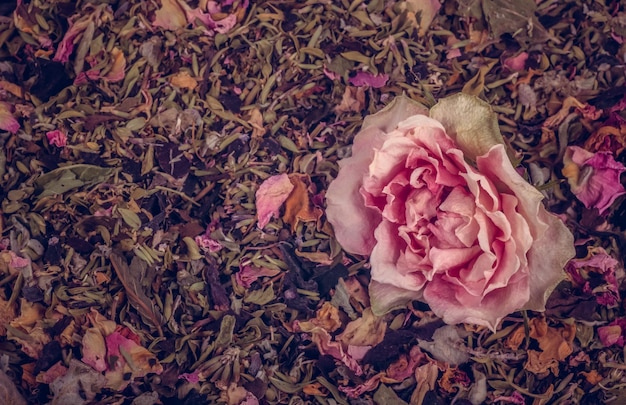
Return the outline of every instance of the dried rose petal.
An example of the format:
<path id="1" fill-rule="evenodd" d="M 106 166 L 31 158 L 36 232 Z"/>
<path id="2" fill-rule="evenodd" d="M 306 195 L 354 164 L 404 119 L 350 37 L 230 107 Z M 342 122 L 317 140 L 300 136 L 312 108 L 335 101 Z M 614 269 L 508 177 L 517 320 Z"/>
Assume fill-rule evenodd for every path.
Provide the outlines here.
<path id="1" fill-rule="evenodd" d="M 626 194 L 626 191 L 620 181 L 620 176 L 626 169 L 623 165 L 615 160 L 610 152 L 599 152 L 595 154 L 577 146 L 569 146 L 565 151 L 563 174 L 568 180 L 572 193 L 588 208 L 597 208 L 602 216 L 619 196 Z"/>
<path id="2" fill-rule="evenodd" d="M 369 86 L 373 88 L 380 88 L 386 85 L 389 78 L 388 74 L 381 74 L 373 75 L 372 73 L 360 71 L 353 77 L 348 80 L 353 85 L 358 87 L 365 86 Z"/>
<path id="3" fill-rule="evenodd" d="M 46 133 L 46 137 L 48 141 L 49 144 L 52 145 L 59 147 L 63 147 L 67 145 L 67 137 L 65 133 L 64 133 L 60 130 L 53 130 L 55 131 L 50 131 Z"/>
<path id="4" fill-rule="evenodd" d="M 20 128 L 20 126 L 16 119 L 12 113 L 12 108 L 9 103 L 4 102 L 0 102 L 0 130 L 8 131 L 15 135 Z"/>
<path id="5" fill-rule="evenodd" d="M 256 206 L 259 228 L 263 229 L 269 222 L 273 216 L 278 216 L 280 208 L 287 199 L 294 188 L 294 187 L 287 174 L 281 174 L 266 179 L 259 187 L 256 193 Z"/>
<path id="6" fill-rule="evenodd" d="M 520 71 L 525 69 L 526 62 L 529 56 L 527 52 L 523 52 L 515 56 L 507 58 L 503 61 L 503 66 L 514 72 Z"/>

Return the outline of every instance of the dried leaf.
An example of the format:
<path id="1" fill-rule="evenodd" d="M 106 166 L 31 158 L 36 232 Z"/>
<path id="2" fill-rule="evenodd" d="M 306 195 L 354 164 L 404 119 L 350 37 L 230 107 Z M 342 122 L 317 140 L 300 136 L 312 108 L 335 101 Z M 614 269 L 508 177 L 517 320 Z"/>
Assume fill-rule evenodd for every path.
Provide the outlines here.
<path id="1" fill-rule="evenodd" d="M 535 15 L 537 4 L 534 0 L 520 0 L 513 2 L 506 0 L 482 0 L 482 7 L 490 28 L 492 34 L 495 39 L 506 33 L 514 34 L 523 38 L 529 37 L 536 41 L 540 41 L 547 38 L 547 33 Z"/>
<path id="2" fill-rule="evenodd" d="M 59 168 L 40 176 L 34 183 L 41 192 L 37 197 L 39 199 L 50 195 L 61 194 L 80 187 L 97 184 L 106 180 L 115 173 L 116 169 L 112 168 L 105 168 L 97 166 L 85 164 L 77 164 Z"/>
<path id="3" fill-rule="evenodd" d="M 137 310 L 144 320 L 149 322 L 157 329 L 159 336 L 163 336 L 162 326 L 164 319 L 156 306 L 148 297 L 144 291 L 139 278 L 142 273 L 140 266 L 140 260 L 135 257 L 131 263 L 130 269 L 126 261 L 120 254 L 113 252 L 110 256 L 112 266 L 125 289 L 130 302 Z"/>

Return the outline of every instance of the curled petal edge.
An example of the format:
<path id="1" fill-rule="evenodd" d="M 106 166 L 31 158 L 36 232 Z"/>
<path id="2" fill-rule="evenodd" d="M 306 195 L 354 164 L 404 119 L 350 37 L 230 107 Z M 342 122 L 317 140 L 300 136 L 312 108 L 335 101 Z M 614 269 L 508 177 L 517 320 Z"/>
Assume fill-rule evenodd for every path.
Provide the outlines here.
<path id="1" fill-rule="evenodd" d="M 488 103 L 474 96 L 462 93 L 458 93 L 440 100 L 430 111 L 430 117 L 442 123 L 448 135 L 454 139 L 466 156 L 472 160 L 487 153 L 493 146 L 505 143 L 499 128 L 497 117 Z"/>

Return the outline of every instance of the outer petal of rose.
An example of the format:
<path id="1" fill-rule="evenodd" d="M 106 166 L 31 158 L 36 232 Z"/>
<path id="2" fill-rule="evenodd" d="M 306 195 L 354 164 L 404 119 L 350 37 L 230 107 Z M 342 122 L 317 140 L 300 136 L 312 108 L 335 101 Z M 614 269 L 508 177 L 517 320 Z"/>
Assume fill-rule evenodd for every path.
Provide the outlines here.
<path id="1" fill-rule="evenodd" d="M 259 228 L 263 229 L 269 222 L 273 215 L 277 215 L 280 208 L 292 191 L 294 187 L 287 174 L 280 174 L 266 179 L 259 187 L 256 193 L 256 206 Z"/>
<path id="2" fill-rule="evenodd" d="M 546 302 L 553 290 L 566 276 L 563 270 L 567 262 L 575 255 L 574 238 L 570 231 L 559 218 L 549 213 L 541 205 L 537 218 L 548 225 L 546 231 L 534 239 L 533 246 L 527 255 L 529 270 L 530 299 L 523 309 L 538 311 L 544 311 Z"/>
<path id="3" fill-rule="evenodd" d="M 380 111 L 373 115 L 369 115 L 364 119 L 361 131 L 370 127 L 375 127 L 385 133 L 391 132 L 393 130 L 397 127 L 399 123 L 414 115 L 428 115 L 428 109 L 421 104 L 403 95 L 395 97 L 393 101 Z"/>
<path id="4" fill-rule="evenodd" d="M 518 210 L 528 223 L 532 242 L 532 246 L 527 254 L 530 298 L 524 309 L 539 311 L 545 311 L 545 302 L 558 283 L 565 278 L 564 266 L 575 254 L 573 235 L 557 217 L 547 212 L 541 202 L 543 198 L 542 194 L 520 176 L 510 163 L 507 156 L 503 145 L 496 145 L 488 154 L 477 159 L 478 170 L 489 178 L 500 182 L 499 187 L 508 187 L 519 201 Z"/>
<path id="5" fill-rule="evenodd" d="M 468 294 L 462 288 L 446 282 L 442 275 L 432 280 L 424 289 L 424 299 L 436 315 L 442 318 L 447 324 L 470 323 L 486 326 L 495 331 L 502 318 L 523 306 L 528 299 L 528 287 L 527 280 L 523 279 L 514 280 L 505 288 L 499 289 L 490 293 L 484 297 L 475 297 Z"/>
<path id="6" fill-rule="evenodd" d="M 372 280 L 369 285 L 369 292 L 372 311 L 376 316 L 381 316 L 395 309 L 401 308 L 405 306 L 410 302 L 414 300 L 422 300 L 422 293 L 419 291 L 414 291 L 405 289 L 388 284 L 382 283 Z"/>
<path id="7" fill-rule="evenodd" d="M 374 126 L 361 131 L 355 138 L 352 149 L 354 155 L 339 162 L 339 173 L 329 186 L 326 195 L 327 206 L 326 211 L 327 218 L 333 226 L 336 239 L 345 250 L 351 253 L 366 255 L 370 253 L 375 243 L 373 234 L 376 226 L 380 223 L 381 217 L 380 213 L 373 209 L 365 206 L 363 197 L 360 193 L 360 189 L 363 183 L 363 177 L 368 171 L 368 167 L 374 155 L 374 149 L 380 147 L 387 135 Z"/>
<path id="8" fill-rule="evenodd" d="M 0 129 L 10 132 L 14 135 L 19 130 L 20 126 L 19 124 L 11 112 L 11 108 L 9 104 L 4 102 L 0 102 Z"/>
<path id="9" fill-rule="evenodd" d="M 476 97 L 462 93 L 458 93 L 440 100 L 430 111 L 430 116 L 443 124 L 447 134 L 454 139 L 466 156 L 472 160 L 488 152 L 492 146 L 505 143 L 500 132 L 496 115 L 492 110 L 490 105 Z"/>

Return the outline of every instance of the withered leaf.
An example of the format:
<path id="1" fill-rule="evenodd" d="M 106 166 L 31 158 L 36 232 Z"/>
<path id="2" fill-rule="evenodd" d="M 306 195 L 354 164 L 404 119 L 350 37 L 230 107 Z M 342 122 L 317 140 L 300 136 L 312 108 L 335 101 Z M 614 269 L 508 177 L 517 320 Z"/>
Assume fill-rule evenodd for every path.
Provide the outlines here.
<path id="1" fill-rule="evenodd" d="M 105 168 L 97 166 L 85 164 L 78 164 L 58 168 L 39 177 L 35 182 L 36 187 L 41 191 L 37 198 L 58 194 L 62 194 L 66 192 L 79 187 L 101 183 L 114 174 L 116 169 L 112 168 Z"/>
<path id="2" fill-rule="evenodd" d="M 537 6 L 534 0 L 520 0 L 512 2 L 507 0 L 482 0 L 482 7 L 492 34 L 495 39 L 506 33 L 513 34 L 517 37 L 522 38 L 532 38 L 533 40 L 540 41 L 548 37 L 545 29 L 538 20 L 535 13 Z"/>
<path id="3" fill-rule="evenodd" d="M 135 257 L 132 261 L 130 267 L 122 256 L 118 253 L 112 252 L 110 256 L 111 264 L 122 284 L 133 307 L 135 307 L 144 320 L 149 322 L 157 329 L 159 336 L 164 336 L 161 325 L 165 322 L 163 316 L 156 306 L 144 291 L 139 278 L 141 272 L 139 259 Z"/>
<path id="4" fill-rule="evenodd" d="M 186 176 L 189 172 L 191 165 L 189 159 L 179 150 L 179 146 L 175 143 L 171 142 L 163 145 L 158 145 L 155 151 L 155 155 L 159 164 L 163 171 L 178 179 Z"/>

